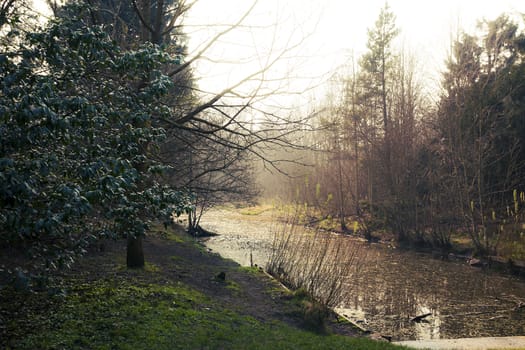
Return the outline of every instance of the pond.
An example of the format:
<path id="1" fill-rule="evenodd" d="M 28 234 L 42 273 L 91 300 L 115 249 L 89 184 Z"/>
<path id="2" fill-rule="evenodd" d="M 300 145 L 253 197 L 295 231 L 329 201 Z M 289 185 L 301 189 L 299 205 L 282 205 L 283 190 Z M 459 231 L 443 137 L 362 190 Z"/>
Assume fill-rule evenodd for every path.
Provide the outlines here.
<path id="1" fill-rule="evenodd" d="M 366 251 L 358 274 L 347 281 L 348 291 L 338 311 L 366 328 L 384 335 L 392 336 L 393 340 L 429 339 L 469 337 L 525 335 L 525 281 L 518 278 L 469 266 L 466 262 L 461 260 L 447 261 L 432 258 L 429 254 L 395 249 L 383 244 L 369 244 L 361 241 L 361 250 Z M 203 227 L 220 235 L 206 239 L 205 244 L 212 250 L 243 265 L 256 264 L 264 267 L 268 259 L 274 231 L 278 226 L 270 211 L 257 215 L 244 215 L 232 210 L 212 210 L 206 214 L 202 221 Z M 425 314 L 431 314 L 419 322 L 415 322 L 410 319 Z M 342 235 L 340 239 L 350 239 Z"/>

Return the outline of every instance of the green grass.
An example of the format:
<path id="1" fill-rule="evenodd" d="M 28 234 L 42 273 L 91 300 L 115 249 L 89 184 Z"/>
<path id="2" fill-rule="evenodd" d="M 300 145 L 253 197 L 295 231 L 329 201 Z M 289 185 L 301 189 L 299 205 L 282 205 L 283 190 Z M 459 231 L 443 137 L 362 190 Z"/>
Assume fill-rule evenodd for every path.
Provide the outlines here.
<path id="1" fill-rule="evenodd" d="M 79 285 L 51 312 L 39 319 L 33 319 L 33 328 L 9 344 L 14 349 L 187 349 L 386 349 L 397 348 L 391 345 L 360 338 L 350 338 L 332 335 L 320 335 L 294 328 L 280 322 L 262 323 L 255 319 L 223 308 L 211 299 L 181 283 L 167 285 L 147 284 L 134 286 L 127 282 L 104 281 Z"/>
<path id="2" fill-rule="evenodd" d="M 128 271 L 128 272 L 136 274 L 136 275 L 152 273 L 156 273 L 161 271 L 160 267 L 147 261 L 145 263 L 144 267 L 139 269 L 128 269 L 124 260 L 124 257 L 121 257 L 118 261 L 118 265 L 116 266 L 116 270 L 119 271 Z"/>
<path id="3" fill-rule="evenodd" d="M 251 215 L 256 216 L 254 215 L 259 215 L 265 212 L 273 209 L 273 205 L 257 205 L 259 206 L 247 207 L 243 208 L 239 210 L 239 213 L 243 215 Z"/>
<path id="4" fill-rule="evenodd" d="M 155 223 L 150 227 L 149 234 L 157 235 L 159 236 L 178 243 L 182 243 L 185 241 L 182 235 L 174 229 L 175 228 L 171 225 L 166 228 L 165 228 L 163 224 L 157 223 Z"/>
<path id="5" fill-rule="evenodd" d="M 212 295 L 206 295 L 181 282 L 169 282 L 162 273 L 162 267 L 148 262 L 143 270 L 125 270 L 124 256 L 110 257 L 112 264 L 108 272 L 98 274 L 86 273 L 77 275 L 73 274 L 62 280 L 59 287 L 65 294 L 50 295 L 46 292 L 36 293 L 21 293 L 9 288 L 1 290 L 7 313 L 13 316 L 6 320 L 0 312 L 0 325 L 9 337 L 0 341 L 0 348 L 11 349 L 157 349 L 305 349 L 393 349 L 399 347 L 362 338 L 353 338 L 336 335 L 325 335 L 292 326 L 277 320 L 264 322 L 239 312 L 235 302 L 221 302 Z M 299 317 L 305 304 L 305 296 L 299 292 L 293 293 L 282 306 L 285 314 L 289 312 Z M 173 229 L 167 231 L 177 241 L 185 242 L 186 249 L 203 249 L 194 240 Z M 242 284 L 228 278 L 222 282 L 234 299 L 243 297 Z M 173 255 L 169 257 L 175 269 L 185 269 L 189 262 L 183 257 Z M 236 272 L 267 278 L 258 268 L 237 267 Z M 184 278 L 191 279 L 191 271 L 184 272 Z M 272 294 L 271 286 L 267 293 Z"/>
<path id="6" fill-rule="evenodd" d="M 237 269 L 243 273 L 255 276 L 263 276 L 264 274 L 262 270 L 259 267 L 255 266 L 239 266 Z"/>
<path id="7" fill-rule="evenodd" d="M 326 217 L 328 218 L 323 219 L 318 223 L 318 227 L 324 230 L 326 230 L 331 231 L 340 229 L 340 224 L 338 220 L 339 219 L 335 219 L 330 216 Z"/>

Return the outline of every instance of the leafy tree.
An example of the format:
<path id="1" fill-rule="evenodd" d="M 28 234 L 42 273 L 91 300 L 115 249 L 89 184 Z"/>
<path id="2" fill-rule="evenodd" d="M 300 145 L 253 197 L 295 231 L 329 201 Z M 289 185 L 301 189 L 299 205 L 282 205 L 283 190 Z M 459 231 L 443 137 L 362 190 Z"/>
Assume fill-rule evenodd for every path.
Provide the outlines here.
<path id="1" fill-rule="evenodd" d="M 75 255 L 83 252 L 88 244 L 102 237 L 121 235 L 140 238 L 145 232 L 150 218 L 161 216 L 167 217 L 188 210 L 190 198 L 185 193 L 172 190 L 158 182 L 158 175 L 165 167 L 150 156 L 151 152 L 167 135 L 164 129 L 152 123 L 152 117 L 167 113 L 159 104 L 173 82 L 159 70 L 163 64 L 177 64 L 177 59 L 153 44 L 144 44 L 133 50 L 121 50 L 100 26 L 89 26 L 82 20 L 86 7 L 74 5 L 78 15 L 51 21 L 45 29 L 23 37 L 19 48 L 0 54 L 1 91 L 0 97 L 0 221 L 1 247 L 12 252 L 24 251 L 32 258 L 29 270 L 41 272 L 69 264 Z M 127 262 L 135 268 L 144 264 L 143 256 Z"/>
<path id="2" fill-rule="evenodd" d="M 5 51 L 9 50 L 13 50 L 16 46 L 19 40 L 18 34 L 21 32 L 29 32 L 36 29 L 38 21 L 38 15 L 32 8 L 32 4 L 31 0 L 0 0 L 0 45 Z"/>
<path id="3" fill-rule="evenodd" d="M 438 131 L 446 153 L 442 159 L 444 173 L 442 178 L 451 183 L 452 193 L 446 192 L 457 199 L 455 208 L 462 218 L 467 218 L 465 224 L 474 243 L 482 254 L 493 254 L 500 236 L 497 232 L 489 230 L 491 213 L 503 212 L 514 190 L 521 190 L 524 159 L 522 155 L 524 142 L 519 114 L 522 110 L 523 76 L 523 34 L 518 33 L 518 26 L 504 15 L 493 21 L 482 22 L 480 26 L 482 32 L 481 36 L 463 35 L 455 42 L 452 55 L 447 64 L 448 71 L 444 74 L 444 94 L 440 101 L 438 117 Z"/>
<path id="4" fill-rule="evenodd" d="M 280 92 L 266 89 L 267 73 L 278 60 L 287 53 L 288 49 L 278 54 L 254 72 L 248 72 L 245 77 L 218 92 L 206 92 L 199 88 L 194 80 L 191 65 L 199 59 L 204 59 L 208 49 L 230 32 L 242 26 L 245 19 L 257 5 L 257 1 L 234 23 L 228 25 L 220 23 L 222 30 L 202 45 L 198 51 L 189 55 L 185 46 L 185 36 L 183 32 L 183 17 L 195 2 L 182 0 L 161 0 L 113 1 L 100 0 L 92 2 L 91 13 L 87 19 L 93 23 L 105 24 L 110 35 L 124 48 L 147 42 L 162 45 L 165 50 L 177 56 L 180 64 L 165 64 L 161 69 L 173 82 L 169 94 L 162 99 L 163 106 L 171 111 L 170 115 L 156 115 L 151 122 L 166 129 L 167 137 L 155 154 L 156 160 L 172 167 L 164 181 L 173 186 L 190 188 L 195 195 L 195 211 L 190 212 L 189 228 L 192 232 L 198 230 L 197 206 L 201 210 L 219 202 L 237 200 L 252 200 L 256 192 L 250 160 L 259 159 L 271 168 L 278 163 L 266 156 L 271 147 L 291 146 L 289 135 L 304 126 L 304 120 L 293 121 L 290 117 L 278 115 L 275 110 L 265 110 L 260 101 Z M 273 84 L 279 79 L 275 79 L 268 84 Z"/>
<path id="5" fill-rule="evenodd" d="M 294 129 L 303 127 L 303 120 L 290 121 L 260 107 L 259 101 L 279 91 L 264 89 L 265 76 L 269 70 L 289 49 L 284 50 L 245 78 L 215 94 L 203 94 L 197 101 L 191 75 L 190 63 L 204 57 L 207 49 L 221 37 L 239 26 L 254 8 L 256 1 L 239 21 L 225 28 L 188 59 L 185 52 L 184 37 L 180 32 L 183 15 L 190 4 L 183 1 L 69 1 L 64 7 L 50 1 L 56 17 L 45 30 L 26 35 L 17 34 L 21 44 L 1 57 L 4 92 L 2 96 L 2 176 L 8 180 L 2 190 L 2 233 L 9 237 L 1 247 L 25 250 L 34 256 L 34 268 L 42 270 L 68 261 L 91 241 L 110 235 L 126 235 L 128 239 L 128 266 L 141 266 L 144 262 L 140 240 L 152 214 L 169 215 L 193 210 L 190 195 L 172 190 L 190 184 L 193 191 L 213 195 L 212 199 L 238 196 L 251 186 L 247 179 L 246 161 L 254 154 L 272 167 L 276 164 L 263 154 L 268 145 L 281 146 L 290 144 L 288 137 Z M 193 158 L 189 173 L 178 160 Z M 249 111 L 258 116 L 258 128 L 253 128 L 253 116 L 244 116 Z M 47 224 L 45 228 L 31 226 L 40 219 Z M 28 189 L 23 195 L 14 191 L 14 187 Z M 49 199 L 53 193 L 62 193 L 53 203 Z M 250 93 L 243 87 L 258 82 Z M 65 190 L 60 192 L 56 184 L 65 184 Z M 37 136 L 22 137 L 37 130 Z M 34 106 L 38 107 L 36 117 L 32 113 Z M 76 203 L 73 212 L 68 201 Z M 63 215 L 61 204 L 69 211 Z M 28 218 L 23 223 L 15 217 Z M 27 114 L 35 119 L 26 121 Z M 175 149 L 184 151 L 174 155 Z M 19 130 L 11 127 L 20 124 Z"/>
<path id="6" fill-rule="evenodd" d="M 15 0 L 2 0 L 0 3 L 0 28 L 1 28 L 5 25 L 12 23 L 16 15 L 15 15 L 18 8 L 15 4 Z"/>

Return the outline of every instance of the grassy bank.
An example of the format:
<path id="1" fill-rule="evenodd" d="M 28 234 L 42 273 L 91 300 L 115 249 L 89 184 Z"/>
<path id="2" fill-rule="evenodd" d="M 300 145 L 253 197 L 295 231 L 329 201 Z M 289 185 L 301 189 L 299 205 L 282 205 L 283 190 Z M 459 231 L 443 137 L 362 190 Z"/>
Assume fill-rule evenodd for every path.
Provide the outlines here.
<path id="1" fill-rule="evenodd" d="M 310 227 L 314 227 L 323 230 L 365 237 L 363 232 L 366 226 L 359 217 L 351 216 L 345 217 L 345 228 L 341 228 L 341 221 L 339 217 L 328 214 L 329 210 L 324 210 L 314 206 L 276 203 L 248 207 L 238 210 L 242 215 L 246 210 L 254 215 L 258 215 L 263 212 L 272 212 L 275 217 L 296 215 L 300 223 Z M 430 232 L 407 232 L 404 242 L 396 242 L 396 236 L 385 225 L 384 219 L 378 220 L 369 218 L 367 225 L 374 240 L 387 241 L 406 248 L 418 250 L 439 250 L 461 255 L 478 256 L 478 250 L 467 232 L 460 231 L 447 233 L 450 246 L 441 248 Z M 497 234 L 498 243 L 492 247 L 496 250 L 489 255 L 496 255 L 499 261 L 518 263 L 519 266 L 525 266 L 525 222 L 517 222 L 501 225 L 501 231 Z"/>
<path id="2" fill-rule="evenodd" d="M 180 230 L 161 237 L 151 237 L 145 241 L 145 251 L 149 263 L 144 270 L 128 270 L 124 268 L 124 248 L 122 243 L 108 243 L 102 252 L 93 252 L 64 275 L 50 291 L 36 293 L 18 292 L 8 287 L 0 289 L 0 348 L 11 349 L 321 349 L 391 349 L 393 345 L 360 337 L 356 330 L 347 325 L 330 320 L 325 334 L 308 327 L 304 310 L 305 300 L 284 291 L 259 271 L 240 267 L 234 263 L 207 252 L 182 234 Z M 223 280 L 217 277 L 222 271 L 227 277 Z"/>

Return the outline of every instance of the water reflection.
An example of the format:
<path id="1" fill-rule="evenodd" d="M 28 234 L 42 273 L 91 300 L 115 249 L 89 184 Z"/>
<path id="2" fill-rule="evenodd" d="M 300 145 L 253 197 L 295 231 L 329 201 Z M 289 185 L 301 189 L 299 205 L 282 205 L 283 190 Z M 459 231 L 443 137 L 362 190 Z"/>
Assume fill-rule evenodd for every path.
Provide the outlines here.
<path id="1" fill-rule="evenodd" d="M 344 313 L 364 327 L 391 337 L 395 340 L 525 335 L 525 308 L 517 308 L 520 302 L 525 303 L 525 282 L 511 277 L 486 272 L 469 266 L 463 262 L 434 260 L 427 255 L 387 248 L 385 245 L 360 243 L 367 252 L 359 272 L 346 281 L 348 293 L 341 307 Z M 203 226 L 221 235 L 210 239 L 205 243 L 209 248 L 244 265 L 250 265 L 250 254 L 253 262 L 261 266 L 266 263 L 272 238 L 272 216 L 247 217 L 228 211 L 215 211 L 206 216 Z M 412 318 L 426 314 L 431 314 L 416 323 Z"/>
<path id="2" fill-rule="evenodd" d="M 516 300 L 525 300 L 525 282 L 511 278 L 478 270 L 460 262 L 446 262 L 431 259 L 428 255 L 389 249 L 380 245 L 373 245 L 369 247 L 375 254 L 369 254 L 360 274 L 350 281 L 352 292 L 360 296 L 349 297 L 342 307 L 346 309 L 363 309 L 366 320 L 372 329 L 400 340 L 409 339 L 426 339 L 489 336 L 525 335 L 525 319 L 523 310 L 516 309 Z M 431 314 L 418 322 L 413 321 L 414 317 Z"/>

